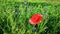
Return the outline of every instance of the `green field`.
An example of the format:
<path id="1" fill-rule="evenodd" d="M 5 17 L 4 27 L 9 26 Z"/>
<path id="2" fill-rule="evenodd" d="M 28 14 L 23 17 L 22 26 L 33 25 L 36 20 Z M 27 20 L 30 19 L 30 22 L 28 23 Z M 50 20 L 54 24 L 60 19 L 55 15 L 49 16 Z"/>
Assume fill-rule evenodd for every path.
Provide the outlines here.
<path id="1" fill-rule="evenodd" d="M 3 34 L 60 34 L 60 2 L 46 2 L 48 1 L 44 2 L 41 0 L 40 1 L 40 2 L 36 0 L 36 1 L 27 0 L 27 4 L 24 3 L 24 0 L 0 0 L 0 33 Z M 41 14 L 43 15 L 43 19 L 41 23 L 39 24 L 38 24 L 37 28 L 39 28 L 35 31 L 33 30 L 35 29 L 33 29 L 35 25 L 31 25 L 29 21 L 29 20 L 32 16 L 34 14 L 36 14 L 34 13 Z"/>

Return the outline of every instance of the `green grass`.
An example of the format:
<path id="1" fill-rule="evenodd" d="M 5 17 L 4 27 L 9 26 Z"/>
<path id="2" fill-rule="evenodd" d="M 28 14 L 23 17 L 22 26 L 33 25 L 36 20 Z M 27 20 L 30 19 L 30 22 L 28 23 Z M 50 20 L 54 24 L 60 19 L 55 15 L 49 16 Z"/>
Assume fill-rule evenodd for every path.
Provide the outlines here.
<path id="1" fill-rule="evenodd" d="M 15 2 L 11 1 L 3 1 L 5 2 L 1 1 L 0 4 L 0 32 L 5 34 L 56 34 L 60 33 L 59 29 L 60 31 L 60 3 L 56 2 L 58 3 L 44 2 L 33 2 L 35 3 L 31 2 L 27 2 L 29 3 L 26 5 L 22 2 L 18 2 L 14 1 Z M 39 13 L 43 14 L 43 19 L 41 23 L 37 25 L 39 26 L 37 28 L 39 29 L 35 31 L 33 30 L 34 26 L 35 25 L 31 25 L 29 22 L 29 20 L 33 14 L 36 14 L 34 13 L 41 14 Z M 27 10 L 26 8 L 27 6 Z M 45 12 L 46 12 L 46 13 L 45 14 Z M 1 29 L 2 29 L 2 30 L 1 31 Z M 3 31 L 4 32 L 2 32 L 2 31 Z"/>

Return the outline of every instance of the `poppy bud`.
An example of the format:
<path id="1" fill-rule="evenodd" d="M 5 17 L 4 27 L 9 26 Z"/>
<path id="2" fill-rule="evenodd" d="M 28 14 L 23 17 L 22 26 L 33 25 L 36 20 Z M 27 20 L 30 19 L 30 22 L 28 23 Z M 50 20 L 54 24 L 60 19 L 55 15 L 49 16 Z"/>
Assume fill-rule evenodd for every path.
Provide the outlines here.
<path id="1" fill-rule="evenodd" d="M 29 22 L 32 24 L 36 24 L 34 25 L 38 24 L 40 24 L 38 23 L 42 21 L 42 16 L 43 18 L 42 14 L 35 14 L 32 16 L 33 17 L 29 19 Z"/>

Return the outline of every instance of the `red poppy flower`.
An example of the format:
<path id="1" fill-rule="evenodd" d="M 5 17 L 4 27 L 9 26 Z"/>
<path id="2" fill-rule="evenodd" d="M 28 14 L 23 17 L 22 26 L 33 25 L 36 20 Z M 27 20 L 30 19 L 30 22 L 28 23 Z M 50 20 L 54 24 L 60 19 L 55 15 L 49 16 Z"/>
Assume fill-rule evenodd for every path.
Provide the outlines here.
<path id="1" fill-rule="evenodd" d="M 33 17 L 29 19 L 29 22 L 32 24 L 39 24 L 39 22 L 41 22 L 43 16 L 41 15 L 43 14 L 35 14 L 32 16 Z"/>

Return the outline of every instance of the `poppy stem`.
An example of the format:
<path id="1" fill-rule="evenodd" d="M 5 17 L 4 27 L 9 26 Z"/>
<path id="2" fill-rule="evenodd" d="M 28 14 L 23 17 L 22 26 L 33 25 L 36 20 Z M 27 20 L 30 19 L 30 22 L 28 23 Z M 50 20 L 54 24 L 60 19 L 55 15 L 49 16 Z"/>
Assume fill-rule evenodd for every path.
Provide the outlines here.
<path id="1" fill-rule="evenodd" d="M 37 23 L 34 27 L 34 30 L 37 30 Z"/>
<path id="2" fill-rule="evenodd" d="M 34 26 L 37 27 L 37 24 Z"/>

